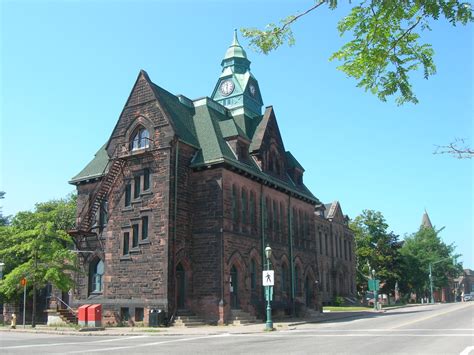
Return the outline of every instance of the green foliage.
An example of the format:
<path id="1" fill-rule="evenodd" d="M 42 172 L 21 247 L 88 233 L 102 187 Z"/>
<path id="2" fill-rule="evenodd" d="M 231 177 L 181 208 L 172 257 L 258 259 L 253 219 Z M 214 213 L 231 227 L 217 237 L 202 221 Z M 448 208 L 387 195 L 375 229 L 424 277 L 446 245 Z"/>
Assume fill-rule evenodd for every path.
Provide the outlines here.
<path id="1" fill-rule="evenodd" d="M 362 214 L 356 217 L 350 224 L 350 228 L 354 231 L 354 235 L 356 244 L 357 274 L 356 281 L 358 290 L 362 292 L 367 289 L 367 280 L 370 275 L 370 269 L 374 269 L 376 273 L 376 278 L 380 279 L 382 284 L 382 292 L 389 293 L 394 289 L 395 283 L 401 279 L 401 271 L 400 266 L 401 264 L 399 251 L 402 244 L 398 240 L 398 236 L 391 232 L 387 232 L 388 226 L 381 212 L 369 210 L 364 210 Z"/>
<path id="2" fill-rule="evenodd" d="M 0 206 L 0 226 L 4 226 L 9 224 L 9 217 L 7 216 L 3 216 L 2 209 Z M 5 193 L 4 191 L 0 191 L 0 199 L 4 199 Z"/>
<path id="3" fill-rule="evenodd" d="M 0 295 L 6 299 L 14 298 L 20 290 L 19 279 L 26 277 L 30 286 L 35 283 L 37 287 L 44 287 L 48 282 L 63 290 L 69 290 L 73 284 L 71 273 L 74 269 L 76 255 L 70 251 L 72 244 L 71 238 L 66 231 L 74 226 L 76 202 L 75 196 L 70 196 L 66 199 L 51 201 L 37 204 L 34 211 L 20 212 L 13 218 L 11 225 L 0 227 L 0 258 L 5 264 L 5 277 L 0 282 Z"/>
<path id="4" fill-rule="evenodd" d="M 337 307 L 342 306 L 344 302 L 344 299 L 342 297 L 338 296 L 334 298 L 333 305 Z"/>
<path id="5" fill-rule="evenodd" d="M 405 292 L 414 291 L 417 295 L 421 295 L 429 290 L 429 264 L 432 263 L 433 286 L 436 288 L 447 286 L 449 277 L 456 277 L 462 273 L 462 265 L 452 261 L 461 255 L 453 253 L 455 249 L 454 245 L 446 245 L 439 236 L 440 231 L 430 228 L 421 227 L 419 231 L 406 238 L 403 246 L 400 251 L 403 258 L 403 269 L 404 277 L 400 286 Z"/>
<path id="6" fill-rule="evenodd" d="M 348 34 L 353 38 L 329 58 L 333 60 L 338 60 L 343 63 L 337 68 L 357 81 L 357 86 L 369 91 L 385 102 L 387 97 L 398 94 L 397 103 L 402 104 L 408 102 L 417 103 L 418 101 L 412 89 L 409 74 L 422 69 L 425 80 L 437 72 L 433 58 L 434 52 L 430 44 L 422 42 L 421 32 L 430 30 L 429 23 L 443 18 L 453 25 L 460 24 L 465 25 L 474 20 L 470 3 L 454 0 L 369 0 L 352 6 L 350 13 L 339 22 L 338 29 L 341 36 Z M 241 30 L 244 36 L 250 39 L 250 46 L 266 54 L 286 43 L 293 45 L 295 41 L 291 28 L 293 22 L 326 3 L 329 9 L 337 8 L 337 0 L 326 1 L 318 1 L 306 11 L 298 15 L 290 16 L 280 22 L 281 25 L 269 24 L 264 31 L 253 28 Z"/>

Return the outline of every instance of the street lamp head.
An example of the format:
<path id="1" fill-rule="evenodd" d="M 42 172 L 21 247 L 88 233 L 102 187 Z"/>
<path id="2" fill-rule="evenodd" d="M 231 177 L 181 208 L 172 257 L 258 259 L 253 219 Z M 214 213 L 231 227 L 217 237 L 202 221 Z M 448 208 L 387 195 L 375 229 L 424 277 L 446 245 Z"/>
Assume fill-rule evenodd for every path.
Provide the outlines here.
<path id="1" fill-rule="evenodd" d="M 265 249 L 265 254 L 267 259 L 270 259 L 272 254 L 272 250 L 270 246 L 268 244 L 267 247 Z"/>

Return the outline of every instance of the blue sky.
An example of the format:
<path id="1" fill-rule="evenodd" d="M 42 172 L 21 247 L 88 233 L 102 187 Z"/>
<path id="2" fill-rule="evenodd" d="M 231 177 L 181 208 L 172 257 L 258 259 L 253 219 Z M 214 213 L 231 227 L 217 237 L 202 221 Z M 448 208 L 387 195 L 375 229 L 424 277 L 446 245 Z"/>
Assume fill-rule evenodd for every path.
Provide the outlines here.
<path id="1" fill-rule="evenodd" d="M 1 201 L 5 215 L 33 208 L 35 203 L 65 196 L 75 188 L 66 182 L 84 167 L 110 135 L 140 69 L 146 70 L 153 81 L 173 93 L 195 98 L 210 95 L 220 73 L 220 62 L 231 40 L 233 28 L 261 27 L 311 5 L 312 1 L 6 1 L 1 2 L 1 161 L 0 190 L 6 191 L 6 199 Z M 344 212 L 353 218 L 367 208 L 382 211 L 392 231 L 402 236 L 418 230 L 425 207 L 435 227 L 446 227 L 441 236 L 446 243 L 455 243 L 466 267 L 473 268 L 473 162 L 432 154 L 436 145 L 448 144 L 457 137 L 473 139 L 473 42 L 472 27 L 453 27 L 443 22 L 434 24 L 424 38 L 434 46 L 438 74 L 427 81 L 418 73 L 412 75 L 414 88 L 421 103 L 399 107 L 392 101 L 384 103 L 355 86 L 355 82 L 336 70 L 337 63 L 328 61 L 329 56 L 343 43 L 336 30 L 336 23 L 348 10 L 343 6 L 335 11 L 321 8 L 294 25 L 296 46 L 285 47 L 267 56 L 247 50 L 253 74 L 258 79 L 265 105 L 273 105 L 287 150 L 291 150 L 305 168 L 305 183 L 319 199 L 325 202 L 340 200 Z M 243 46 L 248 43 L 240 36 Z"/>

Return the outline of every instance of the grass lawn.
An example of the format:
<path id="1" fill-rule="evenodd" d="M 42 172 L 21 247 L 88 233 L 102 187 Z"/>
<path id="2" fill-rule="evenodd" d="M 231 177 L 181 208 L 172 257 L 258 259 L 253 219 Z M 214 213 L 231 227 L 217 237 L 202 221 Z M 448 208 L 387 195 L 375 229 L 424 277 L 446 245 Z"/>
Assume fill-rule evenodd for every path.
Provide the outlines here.
<path id="1" fill-rule="evenodd" d="M 354 311 L 365 311 L 370 310 L 374 307 L 355 306 L 324 306 L 323 309 L 325 311 L 337 312 Z"/>

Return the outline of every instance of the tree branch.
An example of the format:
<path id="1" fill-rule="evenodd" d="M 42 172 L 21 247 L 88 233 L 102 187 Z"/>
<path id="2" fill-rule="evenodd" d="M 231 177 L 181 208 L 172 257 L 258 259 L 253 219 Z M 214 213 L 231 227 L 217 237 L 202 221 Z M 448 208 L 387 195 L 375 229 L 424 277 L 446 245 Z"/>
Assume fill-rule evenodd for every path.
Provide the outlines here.
<path id="1" fill-rule="evenodd" d="M 323 4 L 326 3 L 326 0 L 321 0 L 313 6 L 308 9 L 304 12 L 294 17 L 289 21 L 287 22 L 281 27 L 279 32 L 283 31 L 284 29 L 297 20 L 303 16 L 309 13 L 317 8 Z"/>
<path id="2" fill-rule="evenodd" d="M 442 146 L 438 146 L 433 154 L 449 154 L 459 159 L 470 159 L 474 157 L 474 150 L 466 145 L 464 139 L 455 139 L 455 141 L 447 145 Z"/>

